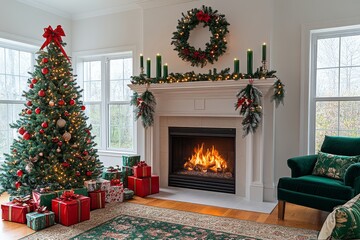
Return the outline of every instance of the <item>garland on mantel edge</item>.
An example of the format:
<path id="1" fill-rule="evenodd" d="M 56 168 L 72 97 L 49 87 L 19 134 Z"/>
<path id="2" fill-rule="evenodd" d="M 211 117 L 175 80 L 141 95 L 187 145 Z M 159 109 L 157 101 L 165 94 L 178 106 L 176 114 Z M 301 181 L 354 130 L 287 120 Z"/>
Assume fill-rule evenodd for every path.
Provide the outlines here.
<path id="1" fill-rule="evenodd" d="M 134 109 L 136 121 L 141 117 L 143 125 L 146 128 L 152 126 L 154 121 L 153 115 L 155 112 L 156 101 L 154 95 L 149 90 L 150 84 L 153 83 L 161 84 L 168 83 L 189 82 L 202 81 L 220 81 L 246 79 L 250 79 L 248 85 L 241 89 L 236 96 L 238 101 L 235 104 L 235 110 L 241 109 L 239 113 L 244 118 L 242 122 L 244 137 L 250 133 L 254 133 L 261 122 L 262 118 L 262 109 L 261 100 L 262 94 L 260 90 L 253 86 L 253 82 L 259 79 L 275 78 L 277 79 L 273 86 L 273 94 L 271 98 L 271 102 L 275 102 L 275 106 L 278 107 L 280 103 L 284 104 L 285 90 L 284 85 L 279 78 L 275 75 L 276 71 L 272 70 L 265 73 L 258 70 L 253 74 L 234 73 L 230 74 L 230 69 L 227 68 L 217 73 L 215 68 L 213 74 L 210 69 L 209 74 L 194 73 L 194 71 L 183 73 L 170 73 L 166 79 L 160 78 L 147 78 L 146 74 L 141 74 L 138 76 L 132 76 L 131 83 L 140 85 L 144 84 L 148 85 L 145 92 L 140 96 L 134 91 L 131 102 L 136 108 Z"/>

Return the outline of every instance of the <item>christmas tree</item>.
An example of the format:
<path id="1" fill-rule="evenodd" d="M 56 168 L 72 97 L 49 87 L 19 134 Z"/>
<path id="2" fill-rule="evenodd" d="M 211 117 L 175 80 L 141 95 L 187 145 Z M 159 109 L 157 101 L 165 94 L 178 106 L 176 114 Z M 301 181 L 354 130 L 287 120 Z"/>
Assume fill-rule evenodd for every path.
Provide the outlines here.
<path id="1" fill-rule="evenodd" d="M 91 126 L 86 125 L 85 107 L 80 99 L 82 91 L 75 81 L 70 61 L 63 48 L 66 44 L 60 38 L 65 35 L 60 25 L 54 30 L 49 26 L 43 35 L 46 39 L 39 52 L 36 61 L 35 69 L 28 81 L 29 89 L 23 94 L 26 98 L 25 107 L 20 114 L 20 119 L 10 126 L 18 130 L 19 136 L 13 143 L 10 149 L 10 154 L 5 154 L 5 161 L 1 168 L 0 182 L 2 186 L 2 192 L 6 191 L 11 195 L 26 195 L 36 188 L 49 187 L 54 190 L 82 187 L 85 180 L 96 179 L 101 172 L 103 167 L 99 160 L 91 132 Z"/>

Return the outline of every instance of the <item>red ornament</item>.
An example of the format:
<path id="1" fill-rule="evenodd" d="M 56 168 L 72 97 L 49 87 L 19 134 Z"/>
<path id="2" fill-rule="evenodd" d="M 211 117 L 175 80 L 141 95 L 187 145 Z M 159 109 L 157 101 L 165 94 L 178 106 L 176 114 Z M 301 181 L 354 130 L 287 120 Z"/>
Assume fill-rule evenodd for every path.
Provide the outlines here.
<path id="1" fill-rule="evenodd" d="M 92 172 L 91 171 L 87 171 L 86 174 L 87 176 L 91 176 L 92 174 Z"/>
<path id="2" fill-rule="evenodd" d="M 58 138 L 54 138 L 53 137 L 52 142 L 56 143 L 60 141 L 59 140 Z"/>
<path id="3" fill-rule="evenodd" d="M 33 84 L 36 84 L 37 83 L 37 79 L 33 78 L 32 81 Z"/>
<path id="4" fill-rule="evenodd" d="M 29 140 L 31 136 L 29 132 L 25 131 L 25 133 L 23 135 L 23 139 L 25 140 Z"/>
<path id="5" fill-rule="evenodd" d="M 89 136 L 90 134 L 90 130 L 89 129 L 85 129 L 85 131 Z"/>
<path id="6" fill-rule="evenodd" d="M 62 166 L 66 168 L 70 166 L 71 165 L 67 162 L 63 162 L 62 165 Z"/>
<path id="7" fill-rule="evenodd" d="M 44 97 L 46 94 L 44 90 L 42 89 L 40 90 L 39 90 L 38 94 L 40 97 Z"/>
<path id="8" fill-rule="evenodd" d="M 44 68 L 43 67 L 42 72 L 44 75 L 49 73 L 49 72 L 48 68 Z"/>
<path id="9" fill-rule="evenodd" d="M 17 189 L 23 184 L 19 181 L 18 181 L 14 183 L 16 184 L 15 185 L 16 189 Z"/>
<path id="10" fill-rule="evenodd" d="M 31 113 L 32 115 L 32 110 L 31 109 L 27 109 L 26 112 L 26 113 L 30 115 Z"/>
<path id="11" fill-rule="evenodd" d="M 59 141 L 58 144 L 59 147 L 61 147 L 63 143 L 62 141 Z"/>
<path id="12" fill-rule="evenodd" d="M 70 105 L 74 105 L 75 104 L 75 100 L 73 99 L 72 98 L 69 102 Z"/>
<path id="13" fill-rule="evenodd" d="M 35 111 L 36 114 L 40 114 L 41 113 L 41 109 L 40 108 L 36 108 Z"/>
<path id="14" fill-rule="evenodd" d="M 81 110 L 85 111 L 86 107 L 85 106 L 81 106 Z"/>
<path id="15" fill-rule="evenodd" d="M 17 171 L 17 175 L 18 177 L 22 177 L 23 173 L 24 172 L 20 169 L 18 170 Z"/>
<path id="16" fill-rule="evenodd" d="M 66 117 L 70 116 L 70 113 L 67 111 L 65 111 L 64 114 Z"/>
<path id="17" fill-rule="evenodd" d="M 42 61 L 42 63 L 47 63 L 48 62 L 48 58 L 43 58 Z"/>
<path id="18" fill-rule="evenodd" d="M 18 129 L 18 133 L 22 135 L 25 133 L 25 129 L 22 127 Z"/>
<path id="19" fill-rule="evenodd" d="M 47 128 L 48 127 L 48 123 L 47 122 L 43 122 L 41 125 L 42 128 Z"/>
<path id="20" fill-rule="evenodd" d="M 83 151 L 83 155 L 86 155 L 84 156 L 88 155 L 88 152 L 87 151 Z"/>
<path id="21" fill-rule="evenodd" d="M 63 85 L 65 89 L 66 88 L 69 86 L 66 84 Z"/>
<path id="22" fill-rule="evenodd" d="M 91 139 L 87 139 L 87 143 L 90 144 L 91 143 Z"/>
<path id="23" fill-rule="evenodd" d="M 76 174 L 74 175 L 79 176 L 81 175 L 79 171 L 76 171 Z"/>
<path id="24" fill-rule="evenodd" d="M 66 102 L 62 99 L 60 99 L 59 101 L 58 99 L 58 104 L 59 106 L 63 106 L 65 103 Z"/>
<path id="25" fill-rule="evenodd" d="M 31 101 L 27 101 L 26 105 L 28 106 L 32 106 L 32 102 Z"/>
<path id="26" fill-rule="evenodd" d="M 44 129 L 40 129 L 39 132 L 40 134 L 44 134 L 45 130 L 44 132 Z"/>
<path id="27" fill-rule="evenodd" d="M 29 83 L 29 88 L 31 88 L 31 90 L 34 86 L 35 85 L 31 83 L 30 85 Z"/>

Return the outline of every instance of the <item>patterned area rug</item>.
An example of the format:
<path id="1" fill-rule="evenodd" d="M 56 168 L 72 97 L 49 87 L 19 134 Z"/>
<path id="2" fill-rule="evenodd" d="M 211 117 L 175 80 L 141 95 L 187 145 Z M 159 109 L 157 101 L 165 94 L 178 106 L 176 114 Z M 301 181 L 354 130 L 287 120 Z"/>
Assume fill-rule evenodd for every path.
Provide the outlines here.
<path id="1" fill-rule="evenodd" d="M 259 223 L 229 218 L 220 217 L 187 212 L 153 207 L 130 203 L 112 203 L 106 205 L 106 209 L 99 209 L 91 212 L 91 219 L 87 221 L 68 227 L 63 226 L 59 224 L 32 234 L 22 239 L 126 239 L 226 239 L 238 239 L 283 240 L 287 239 L 300 240 L 316 239 L 318 231 L 300 229 Z"/>

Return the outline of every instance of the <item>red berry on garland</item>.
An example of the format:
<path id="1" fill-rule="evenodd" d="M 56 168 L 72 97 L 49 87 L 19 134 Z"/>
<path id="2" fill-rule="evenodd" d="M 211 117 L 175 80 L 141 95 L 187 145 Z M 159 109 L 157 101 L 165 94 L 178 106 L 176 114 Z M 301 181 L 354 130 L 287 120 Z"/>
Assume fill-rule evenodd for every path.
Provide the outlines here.
<path id="1" fill-rule="evenodd" d="M 73 99 L 72 98 L 69 102 L 70 105 L 74 105 L 75 104 L 75 100 Z"/>
<path id="2" fill-rule="evenodd" d="M 37 79 L 33 78 L 32 81 L 33 84 L 36 84 L 37 83 Z"/>
<path id="3" fill-rule="evenodd" d="M 42 63 L 47 63 L 48 62 L 48 58 L 43 58 L 42 61 Z"/>
<path id="4" fill-rule="evenodd" d="M 31 89 L 35 86 L 32 84 L 33 83 L 29 84 L 29 88 L 31 88 Z"/>
<path id="5" fill-rule="evenodd" d="M 87 171 L 86 174 L 87 176 L 91 176 L 92 174 L 92 172 L 91 171 Z"/>
<path id="6" fill-rule="evenodd" d="M 58 104 L 59 106 L 63 106 L 65 103 L 66 102 L 62 99 L 60 99 L 59 101 L 58 99 Z"/>
<path id="7" fill-rule="evenodd" d="M 40 134 L 44 134 L 45 130 L 44 132 L 44 129 L 40 129 L 39 132 Z"/>
<path id="8" fill-rule="evenodd" d="M 38 94 L 40 97 L 44 97 L 46 94 L 44 90 L 42 89 L 40 90 L 39 90 Z"/>
<path id="9" fill-rule="evenodd" d="M 23 139 L 28 140 L 29 140 L 31 136 L 29 132 L 28 134 L 27 130 L 23 135 Z"/>
<path id="10" fill-rule="evenodd" d="M 25 129 L 22 127 L 18 129 L 18 133 L 22 135 L 25 133 Z"/>
<path id="11" fill-rule="evenodd" d="M 32 102 L 31 101 L 27 101 L 26 105 L 28 106 L 32 106 Z"/>
<path id="12" fill-rule="evenodd" d="M 63 143 L 62 141 L 59 141 L 58 144 L 59 147 L 61 147 Z"/>
<path id="13" fill-rule="evenodd" d="M 16 184 L 15 185 L 16 189 L 17 189 L 23 184 L 19 181 L 18 181 L 14 183 Z"/>
<path id="14" fill-rule="evenodd" d="M 31 113 L 32 115 L 32 110 L 31 109 L 27 109 L 26 112 L 26 113 L 30 115 Z"/>
<path id="15" fill-rule="evenodd" d="M 48 127 L 48 123 L 46 122 L 44 122 L 41 124 L 42 128 L 47 128 Z"/>
<path id="16" fill-rule="evenodd" d="M 20 169 L 18 170 L 17 171 L 17 175 L 18 177 L 22 177 L 23 173 L 24 172 Z"/>
<path id="17" fill-rule="evenodd" d="M 70 113 L 67 111 L 65 111 L 64 114 L 66 117 L 70 116 Z"/>
<path id="18" fill-rule="evenodd" d="M 85 106 L 81 106 L 81 110 L 85 111 L 86 107 Z"/>
<path id="19" fill-rule="evenodd" d="M 66 168 L 70 166 L 71 165 L 67 162 L 63 162 L 62 165 L 62 166 Z"/>
<path id="20" fill-rule="evenodd" d="M 76 171 L 76 174 L 74 175 L 79 176 L 81 175 L 79 171 Z"/>
<path id="21" fill-rule="evenodd" d="M 49 72 L 48 68 L 43 68 L 42 71 L 43 74 L 48 74 Z"/>
<path id="22" fill-rule="evenodd" d="M 35 111 L 36 114 L 40 114 L 41 113 L 41 109 L 40 108 L 36 108 Z"/>

